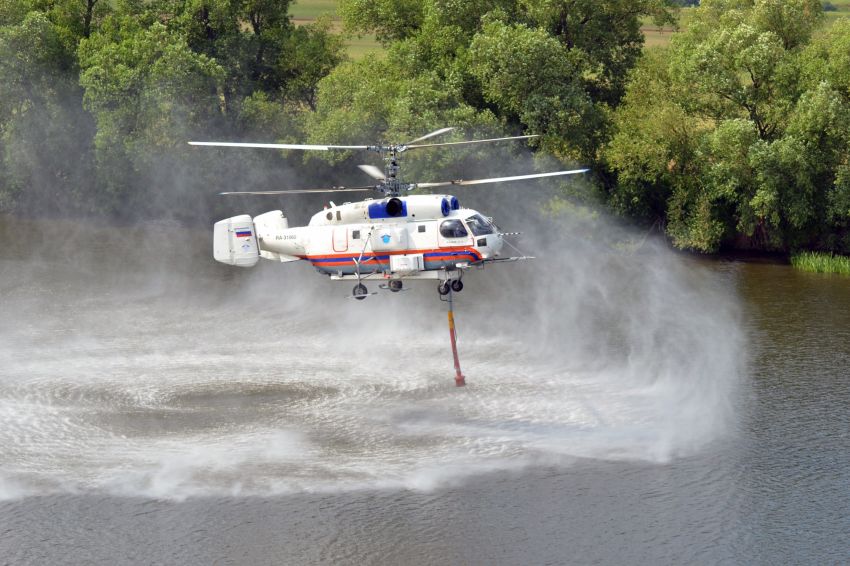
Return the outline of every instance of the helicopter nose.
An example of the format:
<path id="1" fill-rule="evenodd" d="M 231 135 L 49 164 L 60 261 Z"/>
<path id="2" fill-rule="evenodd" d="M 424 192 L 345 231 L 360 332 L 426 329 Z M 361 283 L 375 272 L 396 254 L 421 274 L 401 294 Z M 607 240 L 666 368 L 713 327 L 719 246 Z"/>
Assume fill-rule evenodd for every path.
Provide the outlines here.
<path id="1" fill-rule="evenodd" d="M 484 258 L 488 258 L 497 256 L 502 247 L 503 242 L 501 233 L 495 231 L 493 234 L 485 235 L 476 238 L 476 247 Z"/>
<path id="2" fill-rule="evenodd" d="M 493 256 L 499 256 L 504 243 L 503 234 L 499 231 L 495 231 L 497 232 L 493 235 L 491 248 Z"/>

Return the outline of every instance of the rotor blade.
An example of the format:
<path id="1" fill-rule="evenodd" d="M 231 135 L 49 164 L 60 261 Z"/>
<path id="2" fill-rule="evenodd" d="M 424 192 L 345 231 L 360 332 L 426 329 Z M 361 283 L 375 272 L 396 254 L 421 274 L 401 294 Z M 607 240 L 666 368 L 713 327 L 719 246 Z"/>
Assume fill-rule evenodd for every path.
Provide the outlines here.
<path id="1" fill-rule="evenodd" d="M 268 191 L 250 191 L 222 192 L 218 194 L 222 195 L 271 195 L 294 194 L 321 193 L 348 192 L 360 192 L 374 190 L 375 186 L 366 186 L 364 187 L 336 187 L 325 189 L 302 189 L 290 190 Z"/>
<path id="2" fill-rule="evenodd" d="M 562 171 L 506 177 L 471 180 L 458 180 L 442 182 L 416 183 L 416 188 L 424 188 L 457 185 L 473 185 L 491 183 L 506 182 L 520 180 L 549 177 L 557 176 L 570 175 L 584 173 L 591 169 L 578 169 L 576 170 Z"/>
<path id="3" fill-rule="evenodd" d="M 446 133 L 455 129 L 454 127 L 446 127 L 432 132 L 420 137 L 410 141 L 404 145 L 409 145 L 420 141 Z"/>
<path id="4" fill-rule="evenodd" d="M 380 169 L 373 165 L 357 165 L 363 172 L 377 180 L 384 180 L 385 176 L 384 172 L 380 170 Z"/>
<path id="5" fill-rule="evenodd" d="M 198 142 L 190 141 L 188 145 L 199 146 L 234 147 L 253 148 L 280 149 L 305 150 L 329 151 L 330 150 L 347 150 L 360 149 L 364 150 L 369 147 L 365 145 L 347 146 L 349 145 L 319 145 L 297 144 L 248 143 L 226 142 Z"/>
<path id="6" fill-rule="evenodd" d="M 454 142 L 449 142 L 429 144 L 424 144 L 408 145 L 407 149 L 416 148 L 447 146 L 469 144 L 485 143 L 509 140 L 526 139 L 539 137 L 539 135 L 526 135 L 522 136 L 515 136 L 478 140 L 474 140 Z"/>

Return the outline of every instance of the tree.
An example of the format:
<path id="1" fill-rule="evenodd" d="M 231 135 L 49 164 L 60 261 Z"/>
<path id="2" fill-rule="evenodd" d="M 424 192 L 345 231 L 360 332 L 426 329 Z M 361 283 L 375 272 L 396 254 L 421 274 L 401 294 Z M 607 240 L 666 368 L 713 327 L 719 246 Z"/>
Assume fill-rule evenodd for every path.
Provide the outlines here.
<path id="1" fill-rule="evenodd" d="M 508 25 L 501 22 L 492 22 L 476 35 L 469 48 L 467 60 L 469 71 L 479 83 L 484 100 L 494 105 L 500 115 L 512 122 L 521 123 L 531 131 L 546 133 L 549 147 L 564 155 L 569 155 L 572 149 L 576 149 L 576 159 L 591 159 L 604 131 L 604 117 L 580 78 L 587 62 L 579 51 L 570 51 L 556 38 L 539 29 L 533 29 L 521 24 Z"/>
<path id="2" fill-rule="evenodd" d="M 340 0 L 339 11 L 347 31 L 358 33 L 375 33 L 378 40 L 386 46 L 395 41 L 402 40 L 415 35 L 420 28 L 424 20 L 425 6 L 421 0 Z"/>
<path id="3" fill-rule="evenodd" d="M 698 147 L 706 126 L 703 121 L 690 115 L 686 107 L 678 102 L 686 96 L 680 84 L 673 80 L 670 70 L 670 55 L 668 50 L 653 50 L 645 55 L 631 74 L 628 88 L 623 103 L 615 114 L 616 133 L 605 148 L 606 165 L 618 173 L 616 189 L 610 196 L 610 203 L 616 212 L 652 223 L 665 217 L 669 200 L 674 193 L 690 194 L 694 189 L 693 177 L 700 169 Z"/>
<path id="4" fill-rule="evenodd" d="M 294 28 L 288 36 L 282 50 L 273 67 L 280 78 L 281 85 L 278 89 L 284 99 L 305 106 L 314 112 L 316 108 L 317 90 L 319 81 L 333 70 L 344 58 L 344 45 L 341 37 L 332 33 L 332 20 L 328 17 L 324 17 L 311 24 Z"/>
<path id="5" fill-rule="evenodd" d="M 842 21 L 813 39 L 822 16 L 819 3 L 808 0 L 706 0 L 694 12 L 691 27 L 674 41 L 669 51 L 650 56 L 631 75 L 624 104 L 614 113 L 615 136 L 604 152 L 619 181 L 611 193 L 612 202 L 626 212 L 648 209 L 667 221 L 667 232 L 678 246 L 711 252 L 726 244 L 785 250 L 801 246 L 815 246 L 837 249 L 847 228 L 845 170 L 850 154 L 848 75 L 841 70 L 848 60 L 844 47 L 850 44 L 850 25 Z M 666 201 L 666 210 L 659 210 L 659 200 Z M 688 131 L 684 138 L 676 132 Z M 663 116 L 676 117 L 665 122 Z"/>
<path id="6" fill-rule="evenodd" d="M 94 114 L 97 124 L 95 148 L 100 184 L 107 190 L 103 196 L 107 209 L 116 210 L 129 202 L 139 207 L 149 196 L 148 176 L 140 173 L 148 170 L 164 155 L 186 155 L 189 132 L 205 123 L 213 123 L 219 111 L 218 87 L 224 73 L 217 63 L 205 55 L 193 52 L 185 40 L 157 21 L 145 29 L 136 18 L 124 16 L 108 19 L 100 33 L 82 41 L 79 53 L 81 69 L 80 82 L 85 89 L 84 105 Z"/>
<path id="7" fill-rule="evenodd" d="M 0 207 L 61 211 L 94 212 L 134 216 L 198 208 L 205 180 L 238 177 L 238 167 L 225 167 L 212 151 L 205 157 L 190 151 L 185 142 L 197 135 L 267 139 L 299 136 L 303 115 L 315 107 L 317 82 L 345 57 L 342 41 L 332 30 L 328 19 L 303 27 L 294 27 L 287 12 L 291 1 L 240 0 L 10 0 L 0 6 Z M 251 157 L 238 162 L 259 169 L 278 156 L 273 154 L 265 158 Z M 240 178 L 267 184 L 268 176 L 249 173 Z"/>
<path id="8" fill-rule="evenodd" d="M 579 52 L 585 63 L 581 79 L 592 99 L 615 107 L 624 93 L 626 78 L 643 51 L 644 37 L 640 28 L 642 16 L 650 18 L 656 26 L 675 23 L 673 8 L 674 4 L 665 0 L 635 0 L 628 2 L 604 0 L 522 0 L 520 4 L 524 13 L 524 22 L 532 27 L 541 28 L 560 41 L 569 52 Z"/>
<path id="9" fill-rule="evenodd" d="M 382 131 L 397 131 L 407 119 L 393 108 L 405 108 L 415 90 L 428 89 L 441 101 L 451 101 L 469 124 L 487 128 L 496 118 L 504 131 L 530 131 L 544 135 L 543 145 L 563 158 L 595 161 L 600 144 L 607 136 L 608 112 L 622 97 L 625 73 L 635 63 L 642 47 L 639 18 L 647 15 L 669 22 L 673 15 L 668 0 L 643 0 L 627 3 L 616 0 L 473 0 L 382 0 L 375 2 L 344 0 L 340 8 L 346 27 L 359 33 L 375 33 L 388 49 L 385 61 L 342 66 L 333 71 L 319 88 L 315 114 L 307 125 L 312 138 L 336 132 L 343 136 L 371 129 L 369 125 L 378 123 Z M 365 100 L 363 113 L 338 118 L 339 96 Z M 453 112 L 447 110 L 431 113 L 436 120 L 422 129 L 444 125 Z M 352 80 L 357 68 L 364 72 L 363 81 Z M 344 83 L 349 94 L 338 94 L 337 84 Z M 377 88 L 383 95 L 374 97 Z"/>
<path id="10" fill-rule="evenodd" d="M 91 203 L 87 179 L 91 176 L 92 164 L 86 151 L 91 144 L 93 126 L 90 116 L 80 108 L 81 91 L 76 82 L 75 60 L 66 40 L 71 32 L 54 23 L 55 13 L 35 10 L 26 12 L 6 9 L 3 14 L 4 25 L 0 27 L 0 150 L 0 209 L 10 209 L 17 206 L 48 214 L 71 209 L 88 209 Z"/>

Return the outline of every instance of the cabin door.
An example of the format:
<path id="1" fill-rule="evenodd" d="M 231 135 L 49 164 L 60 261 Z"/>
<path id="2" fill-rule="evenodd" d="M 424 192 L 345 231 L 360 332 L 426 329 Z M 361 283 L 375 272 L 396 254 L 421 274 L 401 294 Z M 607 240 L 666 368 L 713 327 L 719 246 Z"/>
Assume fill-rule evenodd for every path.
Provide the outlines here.
<path id="1" fill-rule="evenodd" d="M 333 250 L 336 252 L 344 252 L 348 250 L 348 227 L 333 227 Z"/>

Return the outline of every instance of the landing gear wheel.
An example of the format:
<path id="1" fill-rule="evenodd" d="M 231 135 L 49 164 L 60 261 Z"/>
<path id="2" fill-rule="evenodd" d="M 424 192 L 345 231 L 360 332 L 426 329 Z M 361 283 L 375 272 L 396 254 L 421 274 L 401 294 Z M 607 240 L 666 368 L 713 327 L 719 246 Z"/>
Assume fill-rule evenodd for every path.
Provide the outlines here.
<path id="1" fill-rule="evenodd" d="M 450 291 L 451 289 L 449 280 L 444 282 L 440 283 L 438 287 L 438 293 L 442 296 L 447 295 Z"/>
<path id="2" fill-rule="evenodd" d="M 464 286 L 461 280 L 457 279 L 458 280 L 452 280 L 451 283 L 451 289 L 455 292 L 461 292 Z"/>
<path id="3" fill-rule="evenodd" d="M 404 283 L 400 280 L 390 280 L 388 286 L 390 291 L 394 292 L 398 292 L 402 290 L 403 284 Z"/>
<path id="4" fill-rule="evenodd" d="M 353 289 L 353 297 L 358 300 L 364 300 L 368 294 L 368 290 L 364 284 L 358 283 Z"/>

